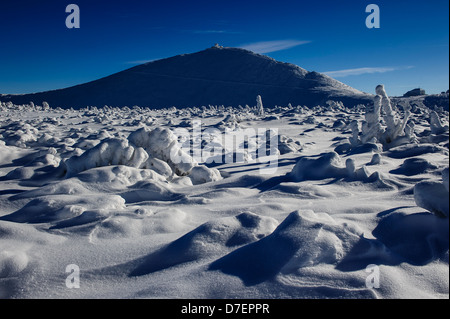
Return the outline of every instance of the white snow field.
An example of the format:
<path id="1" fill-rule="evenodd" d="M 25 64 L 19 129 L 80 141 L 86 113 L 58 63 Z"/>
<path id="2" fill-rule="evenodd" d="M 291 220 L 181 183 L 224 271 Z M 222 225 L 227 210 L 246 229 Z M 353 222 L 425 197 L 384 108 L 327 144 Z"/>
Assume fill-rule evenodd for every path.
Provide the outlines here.
<path id="1" fill-rule="evenodd" d="M 153 110 L 137 107 L 114 108 L 108 107 L 63 110 L 49 106 L 0 104 L 0 298 L 378 298 L 449 298 L 449 153 L 448 112 L 438 108 L 431 110 L 419 102 L 398 104 L 391 102 L 380 85 L 373 106 L 348 107 L 335 101 L 313 108 L 291 105 L 267 108 L 259 97 L 258 105 L 235 108 L 212 106 L 194 108 Z"/>

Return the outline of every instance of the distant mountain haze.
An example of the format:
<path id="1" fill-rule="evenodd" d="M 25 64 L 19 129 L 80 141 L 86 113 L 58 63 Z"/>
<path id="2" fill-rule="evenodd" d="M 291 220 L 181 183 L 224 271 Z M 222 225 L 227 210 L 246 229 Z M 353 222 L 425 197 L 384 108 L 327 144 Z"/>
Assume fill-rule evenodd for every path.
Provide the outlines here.
<path id="1" fill-rule="evenodd" d="M 77 109 L 89 106 L 131 107 L 135 105 L 157 109 L 166 108 L 174 106 L 178 108 L 214 105 L 234 106 L 256 105 L 256 96 L 261 95 L 264 106 L 302 105 L 312 107 L 325 104 L 329 100 L 341 101 L 347 106 L 371 103 L 373 95 L 361 92 L 321 73 L 311 72 L 292 64 L 277 61 L 269 57 L 243 49 L 214 46 L 205 50 L 190 54 L 184 54 L 139 65 L 94 81 L 66 88 L 30 94 L 2 94 L 0 100 L 4 102 L 10 101 L 16 104 L 27 104 L 32 102 L 40 106 L 45 100 L 51 107 L 71 108 Z"/>

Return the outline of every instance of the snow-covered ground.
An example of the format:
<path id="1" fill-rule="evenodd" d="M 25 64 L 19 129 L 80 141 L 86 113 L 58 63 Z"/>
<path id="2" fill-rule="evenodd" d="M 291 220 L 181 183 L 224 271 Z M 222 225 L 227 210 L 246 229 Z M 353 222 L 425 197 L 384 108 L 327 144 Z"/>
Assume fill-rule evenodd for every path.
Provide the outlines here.
<path id="1" fill-rule="evenodd" d="M 362 106 L 349 109 L 336 101 L 312 109 L 290 105 L 269 109 L 259 106 L 234 109 L 214 106 L 196 108 L 153 110 L 138 108 L 89 108 L 78 110 L 54 109 L 48 106 L 0 104 L 0 298 L 449 298 L 448 146 L 448 112 L 439 109 L 432 111 L 422 105 L 394 105 L 387 113 L 389 100 L 380 91 L 374 105 L 381 108 L 379 116 Z M 252 133 L 265 132 L 270 139 L 263 140 L 267 157 L 259 157 Z M 238 150 L 223 143 L 223 138 L 245 133 L 248 137 Z M 209 157 L 195 155 L 215 145 L 220 151 Z"/>

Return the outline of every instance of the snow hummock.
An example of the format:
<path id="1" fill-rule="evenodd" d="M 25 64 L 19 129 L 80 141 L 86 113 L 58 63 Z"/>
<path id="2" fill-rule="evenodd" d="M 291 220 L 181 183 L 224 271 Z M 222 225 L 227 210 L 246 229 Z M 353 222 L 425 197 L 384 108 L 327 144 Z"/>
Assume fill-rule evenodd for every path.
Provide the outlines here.
<path id="1" fill-rule="evenodd" d="M 430 181 L 426 181 L 420 182 L 414 186 L 414 198 L 417 205 L 439 216 L 449 218 L 449 169 L 447 166 L 442 172 L 442 182 Z"/>

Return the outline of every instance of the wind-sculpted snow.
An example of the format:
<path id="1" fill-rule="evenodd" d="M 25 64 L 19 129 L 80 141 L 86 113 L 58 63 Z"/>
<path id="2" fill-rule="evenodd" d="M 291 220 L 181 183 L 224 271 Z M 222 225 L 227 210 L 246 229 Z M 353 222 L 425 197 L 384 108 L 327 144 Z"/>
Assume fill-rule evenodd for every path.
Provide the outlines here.
<path id="1" fill-rule="evenodd" d="M 130 273 L 131 276 L 141 276 L 153 272 L 185 263 L 207 258 L 209 259 L 221 254 L 227 250 L 253 242 L 269 234 L 276 227 L 277 223 L 273 218 L 263 217 L 248 212 L 242 213 L 234 217 L 229 217 L 205 223 L 187 234 L 176 240 L 160 250 L 146 257 L 140 262 L 139 266 Z"/>
<path id="2" fill-rule="evenodd" d="M 417 205 L 441 217 L 449 217 L 449 173 L 449 169 L 447 166 L 442 172 L 442 182 L 436 181 L 422 181 L 415 185 L 414 190 L 414 198 Z"/>
<path id="3" fill-rule="evenodd" d="M 0 103 L 0 298 L 247 298 L 251 296 L 257 298 L 449 298 L 448 182 L 448 112 L 440 107 L 430 109 L 417 99 L 389 98 L 380 87 L 371 102 L 350 107 L 340 100 L 329 100 L 314 107 L 288 104 L 269 108 L 264 94 L 235 108 L 219 105 L 154 110 L 141 107 L 88 107 L 80 110 L 53 108 L 49 105 Z M 65 285 L 66 267 L 74 264 L 80 268 L 80 289 L 70 289 Z M 333 81 L 295 68 L 298 76 L 307 76 L 312 81 Z M 377 273 L 379 281 L 376 288 L 372 280 Z"/>
<path id="4" fill-rule="evenodd" d="M 211 264 L 210 270 L 219 270 L 240 277 L 246 285 L 254 285 L 272 278 L 279 273 L 289 273 L 303 267 L 312 267 L 321 263 L 334 264 L 340 261 L 349 250 L 359 240 L 360 236 L 354 227 L 337 223 L 327 214 L 317 214 L 312 211 L 297 211 L 288 215 L 272 234 L 254 243 L 236 250 Z"/>
<path id="5" fill-rule="evenodd" d="M 128 145 L 128 141 L 123 139 L 107 139 L 96 146 L 88 150 L 79 156 L 75 156 L 70 158 L 64 163 L 67 171 L 66 176 L 69 177 L 73 176 L 80 172 L 93 168 L 98 167 L 114 165 L 122 165 L 139 168 L 148 160 L 149 156 L 142 148 L 136 148 Z"/>
<path id="6" fill-rule="evenodd" d="M 66 172 L 66 177 L 71 177 L 83 171 L 97 167 L 116 165 L 122 165 L 137 168 L 146 169 L 150 169 L 163 176 L 169 178 L 175 174 L 181 176 L 189 175 L 193 183 L 197 184 L 220 180 L 222 176 L 216 169 L 198 165 L 198 163 L 188 154 L 183 151 L 179 145 L 177 138 L 168 128 L 156 128 L 151 130 L 144 128 L 131 133 L 127 139 L 108 138 L 92 148 L 85 151 L 82 155 L 70 157 L 64 164 Z"/>

